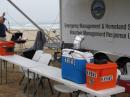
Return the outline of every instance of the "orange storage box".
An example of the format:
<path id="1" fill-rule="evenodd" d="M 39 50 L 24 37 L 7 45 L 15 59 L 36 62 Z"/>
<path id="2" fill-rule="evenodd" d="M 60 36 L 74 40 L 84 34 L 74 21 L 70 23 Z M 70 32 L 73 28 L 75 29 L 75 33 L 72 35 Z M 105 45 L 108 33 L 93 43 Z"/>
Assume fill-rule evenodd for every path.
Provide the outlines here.
<path id="1" fill-rule="evenodd" d="M 109 62 L 105 64 L 98 64 L 90 63 L 86 65 L 87 72 L 86 77 L 87 81 L 86 79 L 87 83 L 86 84 L 88 88 L 90 88 L 94 90 L 100 90 L 105 89 L 112 88 L 116 86 L 116 82 L 117 70 L 117 64 L 115 63 L 111 63 Z"/>
<path id="2" fill-rule="evenodd" d="M 14 53 L 14 49 L 15 43 L 12 41 L 0 41 L 0 55 L 4 56 L 5 55 L 13 55 Z"/>

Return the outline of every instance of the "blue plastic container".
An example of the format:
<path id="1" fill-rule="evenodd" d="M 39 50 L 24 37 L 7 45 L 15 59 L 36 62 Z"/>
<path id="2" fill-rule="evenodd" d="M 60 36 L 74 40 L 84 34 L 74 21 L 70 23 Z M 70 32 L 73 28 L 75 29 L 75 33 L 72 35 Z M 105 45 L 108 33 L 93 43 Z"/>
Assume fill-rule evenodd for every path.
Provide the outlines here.
<path id="1" fill-rule="evenodd" d="M 85 53 L 78 51 L 70 49 L 65 49 L 61 52 L 63 52 L 62 59 L 62 78 L 72 81 L 79 84 L 83 84 L 86 83 L 86 64 L 91 62 L 92 60 L 93 62 L 93 55 L 91 53 L 85 52 Z"/>

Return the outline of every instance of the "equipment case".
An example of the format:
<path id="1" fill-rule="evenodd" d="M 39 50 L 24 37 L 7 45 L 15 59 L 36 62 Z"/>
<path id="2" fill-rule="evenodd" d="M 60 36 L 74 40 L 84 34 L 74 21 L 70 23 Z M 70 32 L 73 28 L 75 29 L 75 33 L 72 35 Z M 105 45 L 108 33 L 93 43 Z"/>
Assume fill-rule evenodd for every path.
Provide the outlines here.
<path id="1" fill-rule="evenodd" d="M 2 56 L 7 55 L 13 55 L 14 53 L 14 49 L 15 43 L 11 41 L 0 41 L 0 55 L 4 55 Z"/>
<path id="2" fill-rule="evenodd" d="M 62 54 L 63 52 L 62 57 L 62 77 L 65 79 L 75 82 L 79 84 L 84 84 L 86 81 L 86 64 L 92 62 L 93 62 L 93 57 L 92 53 L 88 52 L 83 52 L 85 53 L 76 50 L 70 49 L 63 49 Z"/>
<path id="3" fill-rule="evenodd" d="M 100 90 L 110 88 L 112 88 L 116 86 L 117 71 L 117 67 L 116 63 L 107 62 L 106 64 L 95 64 L 93 63 L 87 64 L 86 68 L 87 74 L 86 78 L 87 80 L 86 84 L 87 86 L 88 87 L 94 90 Z"/>

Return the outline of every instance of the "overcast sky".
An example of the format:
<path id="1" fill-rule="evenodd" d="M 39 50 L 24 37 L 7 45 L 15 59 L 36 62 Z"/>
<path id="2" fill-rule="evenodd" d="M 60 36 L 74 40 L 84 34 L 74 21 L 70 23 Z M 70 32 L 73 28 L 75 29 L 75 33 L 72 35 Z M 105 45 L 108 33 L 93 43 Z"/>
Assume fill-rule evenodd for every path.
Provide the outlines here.
<path id="1" fill-rule="evenodd" d="M 21 9 L 30 17 L 36 22 L 40 24 L 47 23 L 52 23 L 59 22 L 59 0 L 11 0 Z M 6 12 L 6 17 L 10 22 L 11 23 L 13 24 L 17 22 L 17 24 L 19 24 L 28 23 L 28 22 L 14 7 L 10 4 L 9 4 L 7 0 L 0 0 L 0 14 L 1 16 L 2 12 Z"/>

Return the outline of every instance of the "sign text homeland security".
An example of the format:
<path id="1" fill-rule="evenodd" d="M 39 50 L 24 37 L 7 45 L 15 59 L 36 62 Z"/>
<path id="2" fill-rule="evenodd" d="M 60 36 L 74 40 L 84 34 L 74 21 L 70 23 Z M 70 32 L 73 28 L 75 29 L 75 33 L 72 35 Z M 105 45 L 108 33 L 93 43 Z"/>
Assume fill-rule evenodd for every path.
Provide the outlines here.
<path id="1" fill-rule="evenodd" d="M 68 24 L 66 23 L 64 24 L 65 28 L 71 29 L 75 29 L 73 28 L 77 29 L 81 28 L 84 29 L 82 28 L 91 29 L 107 29 L 120 30 L 128 30 L 126 29 L 130 30 L 130 24 L 81 24 L 83 23 L 77 24 Z"/>

